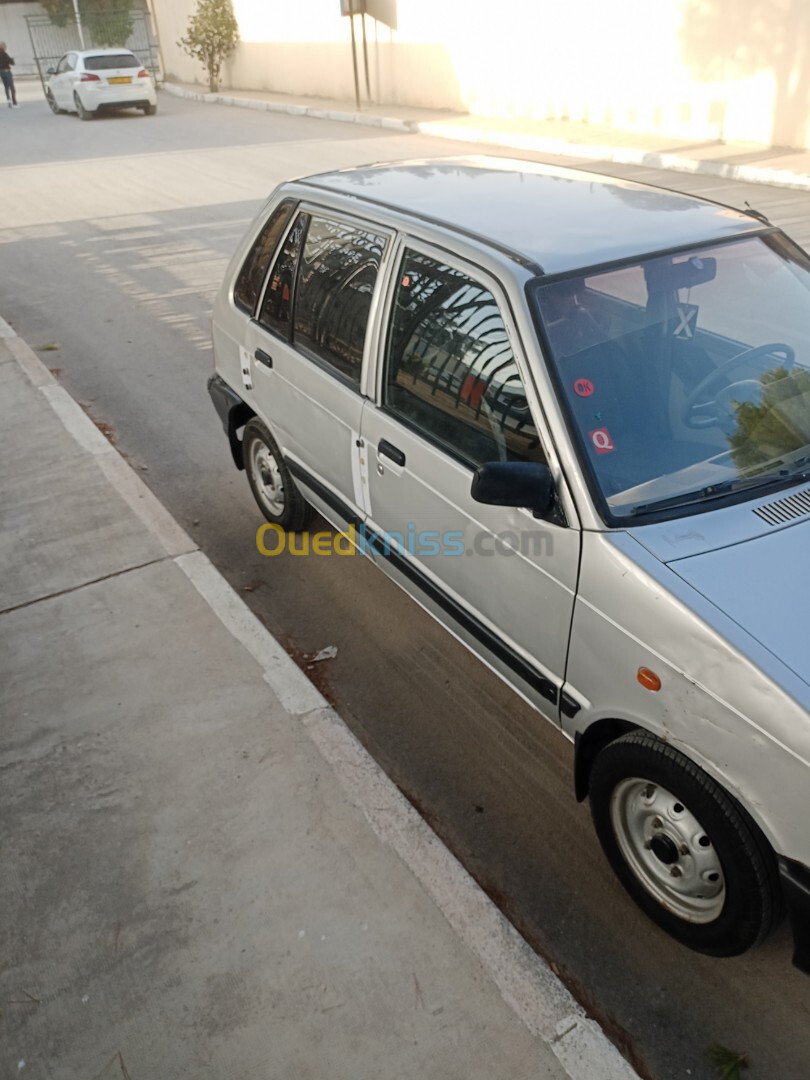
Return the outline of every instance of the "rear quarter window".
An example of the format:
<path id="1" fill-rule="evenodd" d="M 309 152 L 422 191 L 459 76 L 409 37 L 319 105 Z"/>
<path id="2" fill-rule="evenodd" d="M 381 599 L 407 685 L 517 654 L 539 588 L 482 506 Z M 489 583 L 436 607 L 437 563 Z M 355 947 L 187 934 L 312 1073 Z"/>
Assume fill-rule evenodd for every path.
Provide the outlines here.
<path id="1" fill-rule="evenodd" d="M 234 302 L 236 306 L 250 316 L 254 314 L 261 291 L 263 281 L 279 240 L 289 221 L 295 205 L 292 201 L 285 201 L 278 206 L 267 221 L 251 248 L 239 272 L 234 288 Z"/>

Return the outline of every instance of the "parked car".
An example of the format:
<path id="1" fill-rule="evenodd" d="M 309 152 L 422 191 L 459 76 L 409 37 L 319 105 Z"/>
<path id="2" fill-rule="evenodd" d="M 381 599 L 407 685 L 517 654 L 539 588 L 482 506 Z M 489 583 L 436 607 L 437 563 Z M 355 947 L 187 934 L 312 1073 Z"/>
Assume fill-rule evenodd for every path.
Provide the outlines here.
<path id="1" fill-rule="evenodd" d="M 788 909 L 793 926 L 797 967 L 810 971 L 810 258 L 787 236 L 758 216 L 666 190 L 598 175 L 503 159 L 478 158 L 383 164 L 284 183 L 268 200 L 231 262 L 213 311 L 215 370 L 208 387 L 238 468 L 245 468 L 258 505 L 269 522 L 300 531 L 314 507 L 338 528 L 366 535 L 365 553 L 575 744 L 575 796 L 588 799 L 606 857 L 633 900 L 662 928 L 692 949 L 719 956 L 740 954 L 764 939 Z M 440 540 L 422 548 L 411 540 L 426 533 Z"/>
<path id="2" fill-rule="evenodd" d="M 157 110 L 156 92 L 152 77 L 136 56 L 127 49 L 108 49 L 67 52 L 60 60 L 56 68 L 48 68 L 48 79 L 45 88 L 46 100 L 54 113 L 76 112 L 83 121 L 94 119 L 101 111 L 134 108 L 141 109 L 145 115 L 154 115 Z"/>

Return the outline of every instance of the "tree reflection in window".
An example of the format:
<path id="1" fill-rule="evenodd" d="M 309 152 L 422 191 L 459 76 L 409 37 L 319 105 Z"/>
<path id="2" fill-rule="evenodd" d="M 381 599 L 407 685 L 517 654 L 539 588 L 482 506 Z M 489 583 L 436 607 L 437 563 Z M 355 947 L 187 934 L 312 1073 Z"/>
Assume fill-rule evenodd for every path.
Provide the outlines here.
<path id="1" fill-rule="evenodd" d="M 493 460 L 545 460 L 503 320 L 492 293 L 464 273 L 421 254 L 406 252 L 401 266 L 389 340 L 385 387 L 385 404 L 452 451 L 475 464 Z"/>
<path id="2" fill-rule="evenodd" d="M 368 230 L 337 220 L 313 217 L 308 228 L 296 287 L 294 321 L 294 341 L 359 384 L 364 346 L 372 297 L 385 244 L 385 238 Z"/>
<path id="3" fill-rule="evenodd" d="M 760 380 L 760 401 L 736 401 L 733 396 L 734 386 L 730 388 L 732 409 L 735 417 L 735 428 L 728 438 L 733 461 L 741 474 L 755 473 L 781 459 L 789 460 L 798 451 L 807 449 L 810 444 L 810 372 L 803 368 L 795 368 L 791 372 L 781 365 L 762 373 Z"/>

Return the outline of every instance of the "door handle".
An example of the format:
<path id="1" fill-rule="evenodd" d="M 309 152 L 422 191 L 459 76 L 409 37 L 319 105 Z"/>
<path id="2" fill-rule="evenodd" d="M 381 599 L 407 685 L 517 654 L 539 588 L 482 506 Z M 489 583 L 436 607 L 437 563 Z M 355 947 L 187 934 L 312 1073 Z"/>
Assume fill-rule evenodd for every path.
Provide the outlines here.
<path id="1" fill-rule="evenodd" d="M 392 461 L 399 466 L 404 466 L 406 462 L 406 456 L 401 450 L 386 440 L 382 438 L 378 444 L 377 451 L 379 455 L 388 457 Z"/>
<path id="2" fill-rule="evenodd" d="M 256 360 L 268 368 L 273 368 L 273 361 L 272 356 L 260 348 L 256 348 L 254 355 Z"/>

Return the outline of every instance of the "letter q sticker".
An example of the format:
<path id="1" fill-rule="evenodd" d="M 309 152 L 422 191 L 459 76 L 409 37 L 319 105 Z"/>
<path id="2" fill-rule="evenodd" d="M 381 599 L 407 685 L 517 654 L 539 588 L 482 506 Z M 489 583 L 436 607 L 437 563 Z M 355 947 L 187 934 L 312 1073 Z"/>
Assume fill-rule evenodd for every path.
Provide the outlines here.
<path id="1" fill-rule="evenodd" d="M 589 437 L 594 448 L 597 454 L 604 454 L 613 451 L 615 448 L 614 444 L 607 428 L 601 428 L 589 431 Z"/>

